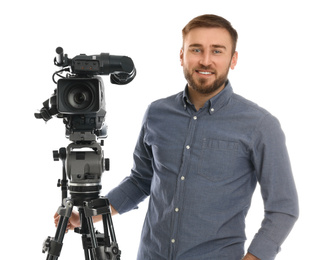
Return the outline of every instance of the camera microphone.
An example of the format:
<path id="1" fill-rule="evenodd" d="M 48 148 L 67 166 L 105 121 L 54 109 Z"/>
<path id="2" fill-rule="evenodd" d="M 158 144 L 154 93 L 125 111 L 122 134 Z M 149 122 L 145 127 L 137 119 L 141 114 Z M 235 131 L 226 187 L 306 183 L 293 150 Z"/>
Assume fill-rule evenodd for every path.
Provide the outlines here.
<path id="1" fill-rule="evenodd" d="M 64 52 L 62 47 L 57 47 L 56 50 L 57 56 L 55 58 L 55 64 L 58 66 L 62 66 L 63 64 L 64 53 L 62 52 Z"/>

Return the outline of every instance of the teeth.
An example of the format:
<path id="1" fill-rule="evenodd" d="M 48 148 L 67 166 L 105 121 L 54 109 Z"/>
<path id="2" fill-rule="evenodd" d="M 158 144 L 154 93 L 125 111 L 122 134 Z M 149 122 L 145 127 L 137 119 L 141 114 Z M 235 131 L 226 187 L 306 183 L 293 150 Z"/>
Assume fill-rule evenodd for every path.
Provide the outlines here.
<path id="1" fill-rule="evenodd" d="M 211 72 L 207 72 L 199 71 L 200 74 L 206 75 L 213 74 Z"/>

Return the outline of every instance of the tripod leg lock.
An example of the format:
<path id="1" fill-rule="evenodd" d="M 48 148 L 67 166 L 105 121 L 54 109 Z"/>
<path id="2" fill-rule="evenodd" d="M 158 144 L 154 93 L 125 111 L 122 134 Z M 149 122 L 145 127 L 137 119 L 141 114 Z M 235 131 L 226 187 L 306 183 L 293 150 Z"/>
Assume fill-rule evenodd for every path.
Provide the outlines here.
<path id="1" fill-rule="evenodd" d="M 59 257 L 63 244 L 54 240 L 55 239 L 49 236 L 48 237 L 44 242 L 43 247 L 42 253 L 48 252 L 49 255 Z"/>
<path id="2" fill-rule="evenodd" d="M 72 213 L 73 205 L 72 201 L 69 199 L 64 199 L 63 203 L 64 205 L 65 206 L 60 206 L 57 211 L 58 215 L 62 216 L 66 218 L 69 218 L 70 217 Z"/>
<path id="3" fill-rule="evenodd" d="M 112 242 L 110 245 L 110 247 L 106 247 L 106 245 L 104 250 L 105 252 L 109 257 L 109 259 L 114 260 L 120 260 L 121 254 L 121 250 L 119 250 L 118 244 L 116 242 Z"/>

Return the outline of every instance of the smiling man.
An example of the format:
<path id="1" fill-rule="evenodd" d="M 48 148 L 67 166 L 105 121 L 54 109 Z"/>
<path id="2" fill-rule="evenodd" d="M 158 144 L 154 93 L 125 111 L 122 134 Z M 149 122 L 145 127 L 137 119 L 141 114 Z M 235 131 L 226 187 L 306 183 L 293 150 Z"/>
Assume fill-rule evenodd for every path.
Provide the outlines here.
<path id="1" fill-rule="evenodd" d="M 256 260 L 274 260 L 280 247 L 292 228 L 298 216 L 298 200 L 285 142 L 285 138 L 277 119 L 264 109 L 234 93 L 228 78 L 228 71 L 236 67 L 238 56 L 236 51 L 237 33 L 228 21 L 221 17 L 213 15 L 204 15 L 195 18 L 189 22 L 183 30 L 183 45 L 180 55 L 181 64 L 188 84 L 183 91 L 175 95 L 154 102 L 147 108 L 134 154 L 134 164 L 130 176 L 126 177 L 119 186 L 110 191 L 107 195 L 114 212 L 122 214 L 136 208 L 139 203 L 149 196 L 149 205 L 142 232 L 137 260 Z M 253 193 L 257 184 L 261 186 L 261 192 L 264 204 L 264 212 L 258 212 L 264 218 L 246 253 L 244 251 L 245 237 L 245 219 L 250 206 Z M 79 224 L 76 213 L 70 218 L 70 229 Z"/>
<path id="2" fill-rule="evenodd" d="M 184 30 L 184 42 L 180 54 L 181 65 L 183 66 L 184 74 L 188 82 L 189 97 L 197 109 L 201 108 L 207 100 L 216 95 L 224 88 L 228 77 L 229 68 L 234 69 L 237 63 L 238 53 L 234 50 L 235 46 L 228 31 L 223 28 L 208 28 L 201 27 L 197 28 Z M 197 99 L 195 95 L 199 96 Z"/>

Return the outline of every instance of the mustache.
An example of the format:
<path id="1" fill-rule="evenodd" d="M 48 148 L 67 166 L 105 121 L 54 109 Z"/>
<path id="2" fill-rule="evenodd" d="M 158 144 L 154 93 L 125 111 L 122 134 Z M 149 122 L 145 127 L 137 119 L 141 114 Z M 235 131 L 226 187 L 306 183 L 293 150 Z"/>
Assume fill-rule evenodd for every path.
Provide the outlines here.
<path id="1" fill-rule="evenodd" d="M 216 70 L 211 67 L 213 66 L 202 66 L 204 65 L 200 66 L 194 69 L 195 70 L 209 70 L 214 72 Z"/>
<path id="2" fill-rule="evenodd" d="M 210 66 L 202 66 L 204 65 L 201 66 L 197 69 L 204 70 L 208 70 L 212 67 Z"/>

